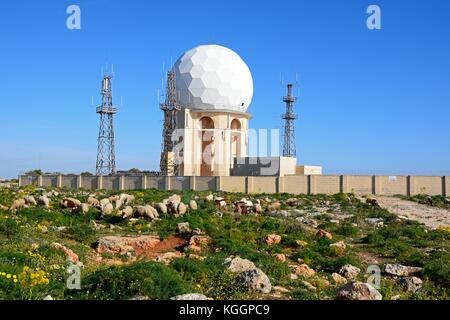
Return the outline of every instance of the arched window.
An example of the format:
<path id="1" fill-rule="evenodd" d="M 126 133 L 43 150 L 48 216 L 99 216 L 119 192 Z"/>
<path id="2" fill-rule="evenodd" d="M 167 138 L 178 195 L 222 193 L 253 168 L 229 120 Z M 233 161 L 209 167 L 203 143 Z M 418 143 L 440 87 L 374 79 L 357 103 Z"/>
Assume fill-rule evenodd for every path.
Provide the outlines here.
<path id="1" fill-rule="evenodd" d="M 209 176 L 213 175 L 213 163 L 214 151 L 213 147 L 214 135 L 214 122 L 212 118 L 208 117 L 202 117 L 200 120 L 200 125 L 202 130 L 200 131 L 201 147 L 201 157 L 200 176 Z"/>
<path id="2" fill-rule="evenodd" d="M 233 119 L 231 122 L 231 126 L 230 126 L 232 130 L 240 130 L 241 128 L 241 124 L 239 120 L 237 119 Z"/>
<path id="3" fill-rule="evenodd" d="M 233 119 L 231 122 L 230 126 L 231 132 L 231 161 L 234 162 L 233 158 L 242 156 L 241 155 L 241 131 L 240 133 L 241 127 L 241 122 L 237 119 Z"/>

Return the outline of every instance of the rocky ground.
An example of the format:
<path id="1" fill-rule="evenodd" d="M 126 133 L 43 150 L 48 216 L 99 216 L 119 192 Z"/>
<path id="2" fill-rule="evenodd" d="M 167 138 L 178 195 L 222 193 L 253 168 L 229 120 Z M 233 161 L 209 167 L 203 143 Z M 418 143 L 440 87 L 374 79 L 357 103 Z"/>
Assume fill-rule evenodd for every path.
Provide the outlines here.
<path id="1" fill-rule="evenodd" d="M 351 194 L 294 196 L 289 194 L 261 195 L 248 195 L 228 193 L 188 192 L 149 190 L 123 193 L 99 191 L 7 187 L 0 189 L 0 299 L 339 299 L 350 300 L 373 299 L 448 299 L 450 286 L 450 235 L 448 215 L 450 211 L 444 207 L 439 209 L 406 200 L 382 197 L 362 199 Z M 80 269 L 79 289 L 72 286 L 78 282 L 73 274 L 67 272 Z"/>

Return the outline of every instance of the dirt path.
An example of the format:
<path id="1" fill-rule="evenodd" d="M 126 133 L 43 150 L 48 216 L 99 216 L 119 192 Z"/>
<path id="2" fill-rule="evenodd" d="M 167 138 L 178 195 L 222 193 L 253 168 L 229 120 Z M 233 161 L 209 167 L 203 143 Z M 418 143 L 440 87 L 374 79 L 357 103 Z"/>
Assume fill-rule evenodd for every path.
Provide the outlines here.
<path id="1" fill-rule="evenodd" d="M 377 201 L 382 208 L 386 209 L 390 212 L 399 216 L 404 216 L 411 220 L 415 220 L 424 224 L 431 229 L 435 229 L 440 226 L 450 226 L 450 210 L 432 207 L 414 202 L 400 199 L 394 197 L 380 196 L 376 196 Z"/>

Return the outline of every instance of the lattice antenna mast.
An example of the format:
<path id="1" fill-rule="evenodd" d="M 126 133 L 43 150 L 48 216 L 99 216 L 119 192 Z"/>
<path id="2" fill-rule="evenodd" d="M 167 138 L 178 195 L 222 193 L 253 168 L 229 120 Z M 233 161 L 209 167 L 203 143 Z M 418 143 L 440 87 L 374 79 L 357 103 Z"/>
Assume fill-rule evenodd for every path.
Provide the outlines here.
<path id="1" fill-rule="evenodd" d="M 162 137 L 162 149 L 160 161 L 160 170 L 163 175 L 178 175 L 179 166 L 175 164 L 174 154 L 173 149 L 174 145 L 172 139 L 172 135 L 177 126 L 177 113 L 180 109 L 177 100 L 175 71 L 173 67 L 167 74 L 166 89 L 165 101 L 160 104 L 160 108 L 164 113 L 164 121 Z"/>
<path id="2" fill-rule="evenodd" d="M 106 74 L 103 76 L 101 93 L 102 97 L 102 105 L 96 108 L 96 113 L 100 114 L 100 122 L 98 138 L 98 143 L 96 167 L 96 175 L 101 176 L 114 174 L 116 173 L 115 152 L 115 144 L 113 120 L 114 116 L 117 112 L 117 108 L 113 106 L 112 87 L 112 75 Z"/>
<path id="3" fill-rule="evenodd" d="M 283 140 L 284 138 L 283 147 L 283 157 L 296 157 L 295 136 L 295 127 L 294 122 L 297 118 L 297 116 L 294 112 L 293 108 L 297 98 L 292 95 L 293 84 L 287 84 L 287 96 L 283 97 L 283 101 L 286 105 L 286 112 L 281 117 L 285 120 L 284 131 Z"/>

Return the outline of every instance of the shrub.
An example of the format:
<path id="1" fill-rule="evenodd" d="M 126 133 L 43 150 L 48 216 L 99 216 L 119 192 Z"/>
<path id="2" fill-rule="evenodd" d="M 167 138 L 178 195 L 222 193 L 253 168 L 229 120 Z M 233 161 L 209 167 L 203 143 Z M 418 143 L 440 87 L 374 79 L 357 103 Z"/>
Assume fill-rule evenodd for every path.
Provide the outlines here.
<path id="1" fill-rule="evenodd" d="M 128 299 L 136 295 L 142 295 L 147 296 L 153 299 L 168 299 L 173 296 L 190 292 L 190 287 L 187 282 L 183 280 L 177 272 L 164 265 L 153 262 L 140 262 L 131 265 L 113 266 L 106 269 L 96 271 L 82 280 L 82 292 L 74 292 L 68 291 L 67 295 L 76 298 L 103 299 Z"/>

